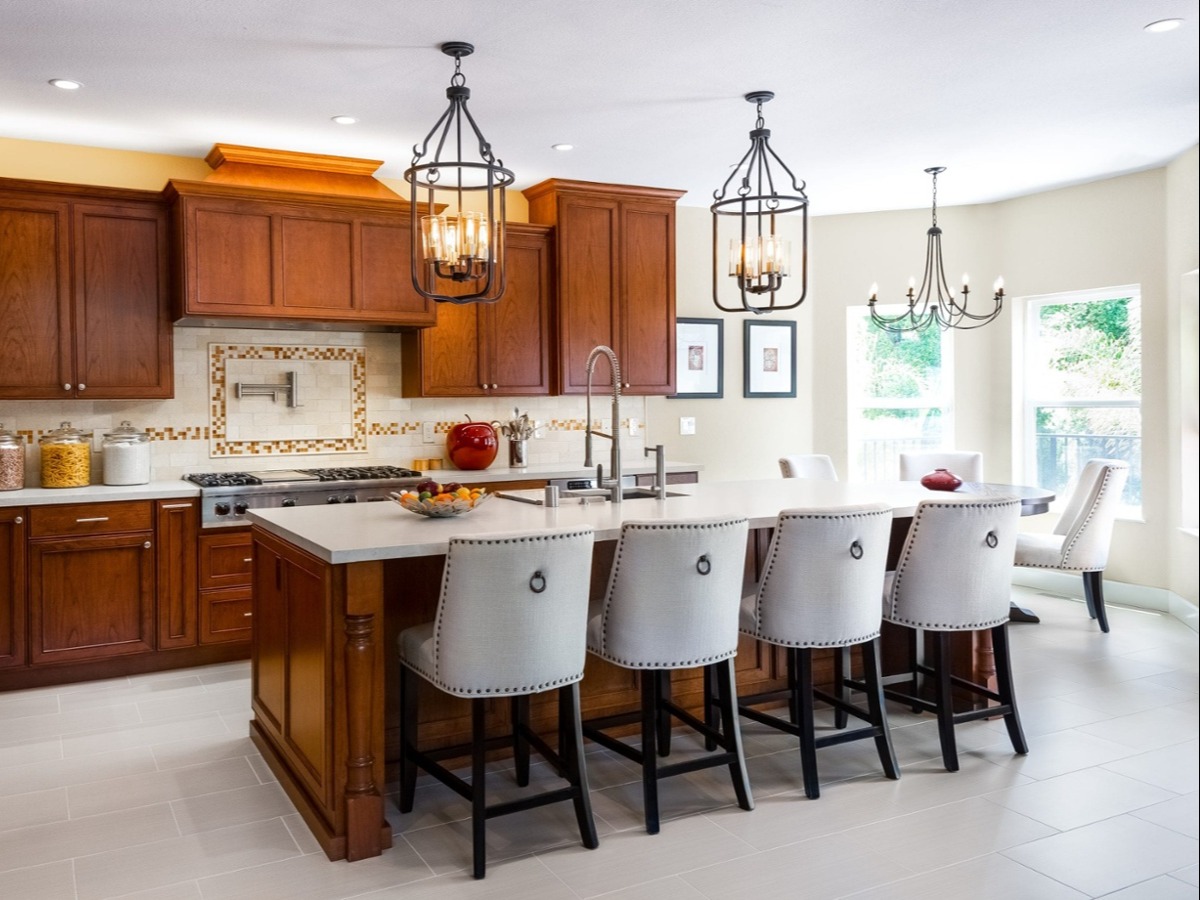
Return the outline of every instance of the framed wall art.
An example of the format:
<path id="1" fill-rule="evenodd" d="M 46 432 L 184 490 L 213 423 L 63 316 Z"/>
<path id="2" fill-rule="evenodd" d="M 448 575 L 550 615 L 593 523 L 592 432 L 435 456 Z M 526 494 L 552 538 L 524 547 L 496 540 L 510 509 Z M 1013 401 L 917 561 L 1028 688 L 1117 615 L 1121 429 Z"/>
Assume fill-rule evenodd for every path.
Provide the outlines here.
<path id="1" fill-rule="evenodd" d="M 723 320 L 704 318 L 678 318 L 676 322 L 676 393 L 670 396 L 676 399 L 723 398 Z"/>
<path id="2" fill-rule="evenodd" d="M 796 321 L 759 321 L 745 320 L 744 325 L 744 375 L 743 396 L 747 398 L 794 398 L 796 394 L 796 365 L 795 358 L 796 336 Z"/>

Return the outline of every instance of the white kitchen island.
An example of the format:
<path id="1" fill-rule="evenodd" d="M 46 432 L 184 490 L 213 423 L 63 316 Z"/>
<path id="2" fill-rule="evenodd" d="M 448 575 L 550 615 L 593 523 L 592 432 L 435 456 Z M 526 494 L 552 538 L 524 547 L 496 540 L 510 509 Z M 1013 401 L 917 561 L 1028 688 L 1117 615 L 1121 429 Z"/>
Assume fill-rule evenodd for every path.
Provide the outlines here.
<path id="1" fill-rule="evenodd" d="M 891 507 L 902 534 L 919 500 L 956 495 L 928 491 L 916 482 L 854 484 L 786 479 L 670 486 L 685 496 L 612 502 L 563 499 L 559 507 L 541 507 L 494 497 L 465 516 L 446 519 L 423 518 L 389 502 L 251 511 L 255 538 L 253 684 L 251 735 L 330 858 L 363 859 L 391 846 L 391 830 L 384 818 L 382 796 L 389 748 L 395 756 L 398 720 L 386 697 L 397 678 L 393 639 L 401 629 L 433 618 L 444 555 L 451 537 L 590 524 L 597 535 L 592 592 L 603 590 L 622 521 L 661 520 L 744 515 L 752 528 L 748 557 L 750 575 L 780 510 L 882 502 Z M 629 673 L 589 659 L 582 688 L 585 716 L 607 714 L 636 706 L 637 692 Z M 457 743 L 469 728 L 465 705 L 451 698 L 430 696 L 422 705 L 421 741 L 441 745 Z M 757 692 L 779 686 L 785 675 L 770 647 L 744 639 L 738 655 L 738 688 Z M 676 699 L 684 705 L 698 703 L 701 679 L 681 678 Z M 535 727 L 553 722 L 553 703 L 532 708 Z M 987 486 L 966 486 L 978 493 L 1002 493 Z"/>

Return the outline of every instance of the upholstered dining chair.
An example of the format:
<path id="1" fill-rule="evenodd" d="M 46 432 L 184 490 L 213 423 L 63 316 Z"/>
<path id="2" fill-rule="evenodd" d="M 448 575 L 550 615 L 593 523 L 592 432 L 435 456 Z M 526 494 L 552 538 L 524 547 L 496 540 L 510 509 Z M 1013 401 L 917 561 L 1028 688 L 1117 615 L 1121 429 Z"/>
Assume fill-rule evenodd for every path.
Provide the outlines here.
<path id="1" fill-rule="evenodd" d="M 883 620 L 930 635 L 934 651 L 930 666 L 918 657 L 911 660 L 908 673 L 886 676 L 885 683 L 912 682 L 911 693 L 885 686 L 885 695 L 919 710 L 936 712 L 944 767 L 951 772 L 959 769 L 954 725 L 978 719 L 1003 717 L 1015 753 L 1028 753 L 1014 691 L 1007 630 L 1011 589 L 1011 568 L 1020 513 L 1020 500 L 1012 496 L 981 500 L 924 500 L 918 504 L 895 570 L 886 576 L 883 599 Z M 996 691 L 951 671 L 950 635 L 954 632 L 990 630 L 994 656 Z M 954 706 L 955 688 L 994 704 L 956 712 Z M 919 675 L 927 676 L 933 685 L 933 699 L 922 690 Z"/>
<path id="2" fill-rule="evenodd" d="M 519 533 L 500 533 L 450 539 L 435 621 L 406 629 L 399 635 L 401 728 L 400 809 L 405 814 L 413 809 L 417 768 L 423 769 L 472 803 L 473 877 L 485 877 L 485 821 L 490 818 L 560 801 L 572 800 L 583 845 L 591 850 L 598 846 L 584 761 L 578 686 L 584 671 L 593 535 L 590 525 Z M 417 746 L 419 677 L 444 693 L 471 701 L 472 737 L 469 744 L 424 751 Z M 487 751 L 503 746 L 513 748 L 517 786 L 529 785 L 529 751 L 531 745 L 564 777 L 567 786 L 488 806 L 486 799 L 485 759 Z M 558 747 L 555 753 L 528 725 L 528 696 L 555 688 L 558 692 Z M 490 739 L 485 734 L 486 705 L 498 698 L 510 698 L 512 732 Z M 471 783 L 443 767 L 437 760 L 466 756 L 471 759 Z"/>
<path id="3" fill-rule="evenodd" d="M 812 800 L 819 796 L 816 749 L 863 738 L 873 738 L 885 776 L 896 780 L 900 774 L 891 743 L 880 676 L 879 638 L 881 623 L 880 595 L 883 587 L 892 520 L 891 509 L 882 503 L 820 510 L 786 509 L 778 516 L 757 590 L 743 598 L 739 625 L 744 634 L 786 649 L 788 682 L 787 690 L 739 697 L 740 715 L 798 737 L 805 794 Z M 831 693 L 813 688 L 812 657 L 813 649 L 835 649 L 834 682 Z M 860 688 L 866 692 L 866 708 L 851 703 L 845 685 L 852 645 L 861 647 L 864 675 Z M 839 731 L 817 737 L 814 726 L 814 697 L 835 707 Z M 782 699 L 788 700 L 789 720 L 752 705 Z M 853 715 L 867 726 L 844 732 L 845 716 Z M 706 696 L 706 708 L 711 709 L 711 697 Z"/>
<path id="4" fill-rule="evenodd" d="M 1129 471 L 1128 462 L 1114 459 L 1092 459 L 1087 462 L 1081 472 L 1053 534 L 1020 533 L 1016 539 L 1015 566 L 1078 573 L 1082 575 L 1085 602 L 1090 616 L 1096 619 L 1103 633 L 1110 631 L 1104 603 L 1102 579 L 1109 555 L 1113 525 Z"/>
<path id="5" fill-rule="evenodd" d="M 778 459 L 783 478 L 800 478 L 831 481 L 838 481 L 838 475 L 830 456 L 822 454 L 800 454 L 785 456 Z"/>
<path id="6" fill-rule="evenodd" d="M 736 691 L 733 661 L 738 645 L 738 615 L 745 567 L 748 521 L 741 517 L 630 521 L 623 522 L 605 597 L 592 609 L 587 634 L 588 652 L 613 665 L 638 672 L 641 686 L 640 711 L 585 720 L 584 735 L 641 766 L 646 831 L 653 835 L 660 830 L 658 779 L 716 766 L 728 766 L 738 804 L 743 810 L 753 809 L 736 708 Z M 719 726 L 704 722 L 670 701 L 673 670 L 703 667 L 719 698 Z M 670 726 L 672 718 L 691 727 L 704 738 L 706 749 L 718 751 L 673 763 L 659 762 L 670 754 Z M 605 732 L 609 728 L 640 722 L 640 746 L 634 746 Z"/>
<path id="7" fill-rule="evenodd" d="M 925 475 L 938 468 L 945 468 L 965 482 L 983 482 L 983 462 L 981 453 L 973 451 L 907 451 L 899 453 L 899 478 L 903 481 L 918 481 Z"/>

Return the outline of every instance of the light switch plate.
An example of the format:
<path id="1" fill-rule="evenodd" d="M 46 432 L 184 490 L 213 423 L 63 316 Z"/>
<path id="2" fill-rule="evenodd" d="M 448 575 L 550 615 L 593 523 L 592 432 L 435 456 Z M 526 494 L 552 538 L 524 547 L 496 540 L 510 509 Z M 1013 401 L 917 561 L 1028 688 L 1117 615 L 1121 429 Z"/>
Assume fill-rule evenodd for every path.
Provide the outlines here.
<path id="1" fill-rule="evenodd" d="M 696 423 L 694 417 L 680 417 L 679 422 L 679 431 L 680 435 L 694 435 L 696 432 Z"/>
<path id="2" fill-rule="evenodd" d="M 437 443 L 435 428 L 436 423 L 431 421 L 422 421 L 422 439 L 424 443 Z"/>

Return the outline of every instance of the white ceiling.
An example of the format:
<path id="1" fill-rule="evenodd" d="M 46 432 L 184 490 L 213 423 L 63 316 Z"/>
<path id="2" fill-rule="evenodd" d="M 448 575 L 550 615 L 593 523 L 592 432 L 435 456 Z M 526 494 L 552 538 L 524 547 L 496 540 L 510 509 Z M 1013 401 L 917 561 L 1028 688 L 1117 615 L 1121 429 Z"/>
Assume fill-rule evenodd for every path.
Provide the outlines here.
<path id="1" fill-rule="evenodd" d="M 381 159 L 380 175 L 400 179 L 413 150 L 443 110 L 453 62 L 436 48 L 447 39 L 473 42 L 477 52 L 463 63 L 474 116 L 521 189 L 550 176 L 687 189 L 684 205 L 705 206 L 748 146 L 755 110 L 741 95 L 761 88 L 777 93 L 763 111 L 775 150 L 808 186 L 812 214 L 922 207 L 929 203 L 928 165 L 948 166 L 938 185 L 940 205 L 990 201 L 1161 165 L 1198 140 L 1198 10 L 1194 0 L 502 0 L 0 0 L 0 136 L 202 157 L 215 142 Z M 1165 17 L 1184 17 L 1184 27 L 1165 34 L 1145 33 L 1141 26 Z M 85 89 L 67 93 L 46 84 L 56 76 L 82 81 Z M 337 126 L 330 116 L 356 115 L 359 125 Z M 570 154 L 549 149 L 557 141 L 576 145 Z"/>

